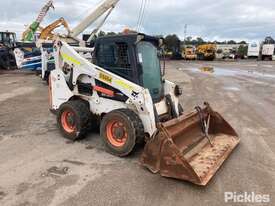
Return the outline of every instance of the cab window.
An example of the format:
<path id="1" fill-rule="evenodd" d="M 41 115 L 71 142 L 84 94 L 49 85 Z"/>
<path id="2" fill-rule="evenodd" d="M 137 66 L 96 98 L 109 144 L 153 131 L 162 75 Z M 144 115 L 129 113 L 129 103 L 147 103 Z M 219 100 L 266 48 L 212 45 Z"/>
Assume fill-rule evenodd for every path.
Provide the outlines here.
<path id="1" fill-rule="evenodd" d="M 131 68 L 130 57 L 130 53 L 129 48 L 127 43 L 123 42 L 117 42 L 113 43 L 114 42 L 110 43 L 102 43 L 98 46 L 97 55 L 96 53 L 97 58 L 97 62 L 98 66 L 99 66 L 114 73 L 127 79 L 134 77 L 133 76 L 133 72 Z"/>

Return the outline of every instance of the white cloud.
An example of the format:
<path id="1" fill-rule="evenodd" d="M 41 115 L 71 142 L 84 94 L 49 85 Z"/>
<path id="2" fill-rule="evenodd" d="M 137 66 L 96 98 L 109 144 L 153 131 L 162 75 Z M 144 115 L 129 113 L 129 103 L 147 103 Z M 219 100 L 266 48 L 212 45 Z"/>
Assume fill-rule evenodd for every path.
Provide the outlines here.
<path id="1" fill-rule="evenodd" d="M 271 0 L 218 0 L 203 0 L 147 0 L 147 4 L 142 31 L 151 34 L 162 34 L 177 33 L 182 39 L 184 35 L 184 24 L 188 24 L 188 29 L 187 34 L 191 36 L 200 36 L 210 40 L 217 39 L 221 40 L 226 39 L 234 39 L 238 40 L 243 39 L 262 39 L 268 35 L 275 36 L 275 1 Z M 8 29 L 12 31 L 20 32 L 24 30 L 24 25 L 32 22 L 36 17 L 40 9 L 46 0 L 42 1 L 32 0 L 8 0 L 1 2 L 0 13 L 0 29 L 4 30 Z M 86 16 L 101 0 L 55 0 L 55 11 L 50 11 L 42 25 L 46 25 L 58 18 L 62 16 L 70 23 L 71 27 L 75 26 L 78 22 Z M 124 27 L 136 28 L 141 0 L 121 0 L 117 7 L 108 19 L 103 29 L 107 31 L 121 31 Z M 88 31 L 92 30 L 91 26 Z"/>

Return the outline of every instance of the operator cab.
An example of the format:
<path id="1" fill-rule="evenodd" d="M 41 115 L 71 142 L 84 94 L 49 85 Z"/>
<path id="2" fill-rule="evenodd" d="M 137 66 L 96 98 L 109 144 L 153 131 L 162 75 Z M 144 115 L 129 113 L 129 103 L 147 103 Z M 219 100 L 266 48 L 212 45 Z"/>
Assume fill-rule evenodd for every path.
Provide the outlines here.
<path id="1" fill-rule="evenodd" d="M 16 61 L 15 59 L 13 50 L 16 46 L 16 37 L 15 33 L 9 32 L 0 32 L 0 68 L 5 69 L 11 69 L 16 68 Z"/>
<path id="2" fill-rule="evenodd" d="M 0 32 L 0 45 L 10 48 L 11 48 L 16 46 L 16 37 L 15 33 L 9 32 Z"/>
<path id="3" fill-rule="evenodd" d="M 93 55 L 93 63 L 111 72 L 120 76 L 145 88 L 148 88 L 153 99 L 154 103 L 160 102 L 164 96 L 164 90 L 162 74 L 161 70 L 160 57 L 160 51 L 161 41 L 160 39 L 142 34 L 129 34 L 125 35 L 108 36 L 101 37 L 96 40 L 94 45 L 95 51 Z"/>

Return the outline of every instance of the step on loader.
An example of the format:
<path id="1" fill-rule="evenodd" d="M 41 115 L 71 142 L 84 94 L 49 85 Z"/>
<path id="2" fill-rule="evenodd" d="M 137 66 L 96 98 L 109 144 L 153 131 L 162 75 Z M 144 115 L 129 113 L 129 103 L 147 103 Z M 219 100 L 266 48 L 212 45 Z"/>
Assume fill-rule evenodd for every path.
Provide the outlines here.
<path id="1" fill-rule="evenodd" d="M 178 86 L 164 78 L 165 70 L 160 61 L 161 55 L 160 51 L 163 46 L 163 40 L 143 34 L 127 34 L 97 38 L 92 44 L 94 48 L 82 47 L 73 47 L 60 40 L 56 40 L 54 47 L 55 69 L 51 72 L 49 86 L 50 108 L 57 116 L 57 123 L 63 136 L 71 140 L 75 140 L 85 136 L 88 131 L 99 124 L 101 136 L 108 152 L 121 157 L 129 155 L 134 149 L 136 144 L 145 141 L 145 147 L 140 159 L 141 164 L 154 173 L 159 173 L 163 176 L 185 180 L 200 185 L 206 185 L 240 141 L 236 132 L 217 112 L 213 111 L 209 104 L 205 103 L 202 108 L 197 106 L 193 112 L 186 114 L 179 102 L 179 97 L 182 92 Z"/>

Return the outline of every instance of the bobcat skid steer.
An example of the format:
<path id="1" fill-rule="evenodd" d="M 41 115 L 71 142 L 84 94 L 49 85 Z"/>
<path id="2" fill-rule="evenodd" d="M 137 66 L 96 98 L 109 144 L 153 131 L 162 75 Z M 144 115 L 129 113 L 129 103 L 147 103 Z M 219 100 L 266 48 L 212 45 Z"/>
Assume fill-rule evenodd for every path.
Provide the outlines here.
<path id="1" fill-rule="evenodd" d="M 141 164 L 153 172 L 165 176 L 189 181 L 199 185 L 206 185 L 239 142 L 238 136 L 234 130 L 218 113 L 213 111 L 207 103 L 202 107 L 197 107 L 191 114 L 184 114 L 178 99 L 181 92 L 178 86 L 171 82 L 164 79 L 159 57 L 162 40 L 142 34 L 129 34 L 127 35 L 111 36 L 99 38 L 94 42 L 94 48 L 78 47 L 72 47 L 61 41 L 56 41 L 54 46 L 55 68 L 51 73 L 49 90 L 51 110 L 57 114 L 57 122 L 61 132 L 65 137 L 74 140 L 84 136 L 89 128 L 100 123 L 100 134 L 109 152 L 115 155 L 122 157 L 131 153 L 138 142 L 146 141 L 144 151 L 140 159 Z"/>

